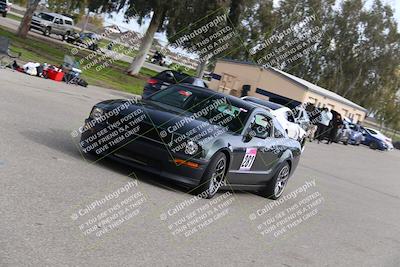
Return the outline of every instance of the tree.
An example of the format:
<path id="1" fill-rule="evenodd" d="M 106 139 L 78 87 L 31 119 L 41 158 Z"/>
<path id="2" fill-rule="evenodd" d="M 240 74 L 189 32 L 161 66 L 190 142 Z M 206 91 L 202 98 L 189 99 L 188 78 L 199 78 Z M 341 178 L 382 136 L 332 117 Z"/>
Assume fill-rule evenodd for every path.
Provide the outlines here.
<path id="1" fill-rule="evenodd" d="M 85 3 L 86 12 L 85 21 L 83 26 L 81 30 L 81 32 L 84 32 L 86 29 L 89 22 L 91 12 L 95 13 L 99 13 L 101 11 L 106 11 L 109 6 L 109 1 L 107 0 L 86 0 Z"/>
<path id="2" fill-rule="evenodd" d="M 197 54 L 198 58 L 199 58 L 196 70 L 196 76 L 200 78 L 203 76 L 207 62 L 211 59 L 210 50 L 212 50 L 217 39 L 210 41 L 210 36 L 216 33 L 228 24 L 226 6 L 220 4 L 223 1 L 208 1 L 194 0 L 187 4 L 187 9 L 175 9 L 166 27 L 167 37 L 170 43 L 184 49 L 193 54 Z M 208 27 L 214 20 L 217 25 Z M 203 30 L 201 29 L 207 26 L 207 31 Z M 213 46 L 211 49 L 207 49 L 211 45 Z"/>
<path id="3" fill-rule="evenodd" d="M 28 33 L 33 15 L 40 1 L 41 0 L 29 0 L 27 3 L 27 8 L 23 18 L 20 24 L 18 29 L 17 34 L 19 37 L 26 38 L 26 37 Z"/>
<path id="4" fill-rule="evenodd" d="M 243 44 L 240 38 L 238 38 L 238 28 L 243 10 L 247 2 L 252 0 L 232 0 L 228 1 L 212 0 L 207 1 L 197 0 L 191 1 L 184 1 L 186 8 L 179 8 L 175 9 L 166 26 L 168 39 L 170 43 L 174 43 L 179 42 L 179 46 L 198 56 L 199 60 L 196 70 L 196 76 L 201 78 L 203 75 L 208 62 L 218 57 L 223 57 L 229 50 L 229 54 L 234 54 Z M 200 34 L 193 34 L 202 28 L 212 24 L 214 21 L 218 21 L 218 25 L 210 27 L 207 31 Z M 225 32 L 224 31 L 227 27 L 231 27 L 229 31 Z M 179 41 L 188 36 L 191 37 L 183 41 Z M 229 37 L 234 33 L 234 38 Z M 224 17 L 223 21 L 218 18 Z M 225 40 L 223 35 L 228 36 Z M 222 36 L 219 35 L 224 32 Z M 214 36 L 221 36 L 217 38 Z M 223 47 L 230 47 L 225 49 Z"/>
<path id="5" fill-rule="evenodd" d="M 151 1 L 145 0 L 143 1 L 137 1 L 136 6 L 139 10 L 139 22 L 142 23 L 144 18 L 148 16 L 151 11 L 152 13 L 151 20 L 149 26 L 146 31 L 145 35 L 142 40 L 138 53 L 135 57 L 130 66 L 128 70 L 128 74 L 133 75 L 138 74 L 145 61 L 147 55 L 151 47 L 154 37 L 155 33 L 160 29 L 166 17 L 168 9 L 175 4 L 169 2 L 155 0 Z M 129 12 L 126 16 L 130 16 Z"/>

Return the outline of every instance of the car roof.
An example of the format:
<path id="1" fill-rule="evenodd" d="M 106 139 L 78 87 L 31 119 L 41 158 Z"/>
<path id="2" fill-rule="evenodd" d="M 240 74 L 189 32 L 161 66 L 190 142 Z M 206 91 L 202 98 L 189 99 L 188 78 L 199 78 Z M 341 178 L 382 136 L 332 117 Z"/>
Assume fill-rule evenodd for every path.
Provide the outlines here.
<path id="1" fill-rule="evenodd" d="M 42 13 L 47 14 L 57 18 L 63 18 L 64 20 L 68 20 L 73 21 L 73 19 L 69 17 L 56 13 L 44 12 L 39 12 Z"/>
<path id="2" fill-rule="evenodd" d="M 242 99 L 244 99 L 257 103 L 257 104 L 265 106 L 273 110 L 280 109 L 280 108 L 284 108 L 285 106 L 269 101 L 261 99 L 254 97 L 247 96 Z"/>

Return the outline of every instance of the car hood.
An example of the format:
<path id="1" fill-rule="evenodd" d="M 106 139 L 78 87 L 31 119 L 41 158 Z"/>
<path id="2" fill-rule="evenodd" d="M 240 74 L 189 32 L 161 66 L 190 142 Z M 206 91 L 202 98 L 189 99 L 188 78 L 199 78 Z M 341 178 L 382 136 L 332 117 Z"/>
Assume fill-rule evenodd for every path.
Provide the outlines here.
<path id="1" fill-rule="evenodd" d="M 32 19 L 32 21 L 47 25 L 48 24 L 52 23 L 51 22 L 43 19 L 39 17 L 35 16 L 33 16 Z"/>
<path id="2" fill-rule="evenodd" d="M 181 110 L 175 110 L 154 102 L 145 100 L 147 101 L 140 101 L 133 104 L 129 104 L 128 108 L 120 111 L 119 117 L 123 117 L 137 110 L 141 109 L 145 115 L 142 123 L 146 124 L 152 128 L 156 127 L 161 136 L 161 131 L 164 131 L 165 139 L 170 140 L 177 137 L 177 135 L 184 135 L 190 139 L 195 139 L 191 137 L 196 136 L 196 141 L 201 141 L 212 136 L 217 131 L 221 131 L 225 132 L 225 128 L 220 126 L 209 124 L 207 120 L 203 118 L 194 118 L 192 113 L 184 112 L 183 114 Z M 110 100 L 99 103 L 96 106 L 108 111 L 116 109 L 122 105 L 128 103 L 127 100 L 120 99 L 122 100 Z"/>

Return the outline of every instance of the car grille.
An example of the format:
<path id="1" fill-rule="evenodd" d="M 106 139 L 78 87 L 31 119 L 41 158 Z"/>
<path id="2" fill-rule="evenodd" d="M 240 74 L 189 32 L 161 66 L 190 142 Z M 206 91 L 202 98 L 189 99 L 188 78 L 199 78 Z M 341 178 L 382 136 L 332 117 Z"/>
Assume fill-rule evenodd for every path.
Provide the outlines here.
<path id="1" fill-rule="evenodd" d="M 32 26 L 36 26 L 40 27 L 40 22 L 35 20 L 32 20 L 31 24 Z"/>

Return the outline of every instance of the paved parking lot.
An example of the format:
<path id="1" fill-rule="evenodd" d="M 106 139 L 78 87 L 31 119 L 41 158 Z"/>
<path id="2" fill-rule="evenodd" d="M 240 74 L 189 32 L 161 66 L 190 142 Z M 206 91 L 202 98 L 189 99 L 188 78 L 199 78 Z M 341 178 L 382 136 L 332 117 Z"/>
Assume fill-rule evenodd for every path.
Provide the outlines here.
<path id="1" fill-rule="evenodd" d="M 178 265 L 279 266 L 400 266 L 400 206 L 399 151 L 385 152 L 373 151 L 366 147 L 309 143 L 280 204 L 249 192 L 220 192 L 214 200 L 195 199 L 182 188 L 156 177 L 107 160 L 92 163 L 82 158 L 70 133 L 81 126 L 93 104 L 105 99 L 126 97 L 124 93 L 90 86 L 86 89 L 37 78 L 6 70 L 0 70 L 0 244 L 0 266 L 85 266 L 89 265 L 108 266 L 174 266 Z M 122 200 L 127 191 L 135 194 L 136 212 L 120 224 L 114 224 L 111 232 L 100 232 L 102 226 L 96 227 L 97 235 L 87 229 L 97 223 L 90 222 L 90 217 L 112 210 L 118 204 L 123 205 Z M 179 216 L 197 216 L 192 211 L 213 213 L 213 220 L 187 235 L 179 233 Z M 277 227 L 269 233 L 264 229 L 273 225 Z M 108 196 L 105 202 L 96 201 Z M 121 193 L 117 199 L 115 192 Z"/>

